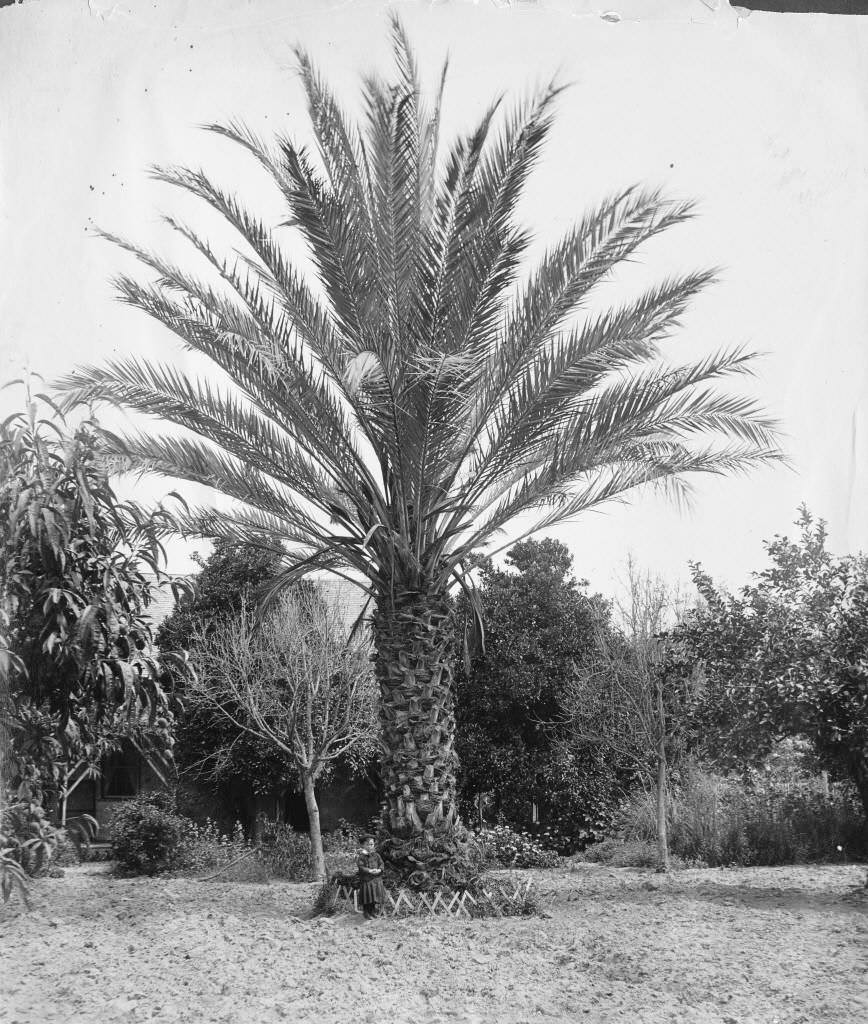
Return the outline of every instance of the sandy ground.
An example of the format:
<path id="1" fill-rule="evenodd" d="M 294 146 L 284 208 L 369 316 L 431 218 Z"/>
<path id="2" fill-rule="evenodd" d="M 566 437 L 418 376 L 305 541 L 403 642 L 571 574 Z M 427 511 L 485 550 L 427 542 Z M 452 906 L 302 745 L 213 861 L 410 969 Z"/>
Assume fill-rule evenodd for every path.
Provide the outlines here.
<path id="1" fill-rule="evenodd" d="M 356 915 L 307 920 L 313 886 L 202 883 L 192 880 L 112 879 L 93 864 L 36 884 L 33 911 L 26 915 L 16 900 L 0 912 L 1 1024 L 84 1024 L 144 1021 L 261 1024 L 280 1021 L 433 1024 L 437 1022 L 683 1022 L 687 1024 L 801 1024 L 868 1022 L 868 900 L 856 892 L 866 869 L 852 866 L 684 871 L 665 878 L 646 872 L 591 866 L 532 873 L 548 916 L 505 920 L 382 920 L 368 924 Z"/>

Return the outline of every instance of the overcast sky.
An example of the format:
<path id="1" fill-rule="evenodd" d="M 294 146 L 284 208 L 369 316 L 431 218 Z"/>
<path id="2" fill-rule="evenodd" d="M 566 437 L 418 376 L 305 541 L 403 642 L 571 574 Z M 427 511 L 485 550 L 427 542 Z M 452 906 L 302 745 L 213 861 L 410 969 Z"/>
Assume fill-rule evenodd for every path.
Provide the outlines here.
<path id="1" fill-rule="evenodd" d="M 736 13 L 713 0 L 614 3 L 620 23 L 599 17 L 606 5 L 564 1 L 558 4 L 398 4 L 430 84 L 449 51 L 446 131 L 467 125 L 497 91 L 524 92 L 558 72 L 574 85 L 562 98 L 553 135 L 521 208 L 542 250 L 598 199 L 635 182 L 661 186 L 671 197 L 697 199 L 701 216 L 648 246 L 640 262 L 605 290 L 616 301 L 644 282 L 700 267 L 722 266 L 721 281 L 697 300 L 669 354 L 676 360 L 743 343 L 766 353 L 749 388 L 782 423 L 792 468 L 768 468 L 743 479 L 699 479 L 693 509 L 682 511 L 653 494 L 588 515 L 553 532 L 571 546 L 579 574 L 609 592 L 629 550 L 650 570 L 683 579 L 692 558 L 733 587 L 762 565 L 761 540 L 787 530 L 801 501 L 830 522 L 831 546 L 840 552 L 868 548 L 868 471 L 865 410 L 868 361 L 868 19 Z M 150 163 L 201 165 L 275 223 L 282 211 L 254 166 L 239 158 L 228 144 L 195 129 L 198 123 L 238 116 L 262 133 L 278 128 L 306 138 L 301 90 L 293 72 L 292 44 L 303 43 L 351 106 L 360 73 L 388 61 L 385 5 L 282 0 L 36 1 L 0 10 L 0 194 L 3 244 L 0 248 L 0 376 L 6 381 L 28 368 L 51 378 L 81 362 L 130 353 L 185 360 L 170 334 L 114 300 L 109 278 L 130 265 L 119 251 L 91 236 L 96 225 L 181 258 L 158 214 L 179 209 L 179 199 L 145 174 Z M 182 547 L 175 546 L 173 568 L 189 566 Z M 9 390 L 0 399 L 4 413 L 16 407 Z"/>

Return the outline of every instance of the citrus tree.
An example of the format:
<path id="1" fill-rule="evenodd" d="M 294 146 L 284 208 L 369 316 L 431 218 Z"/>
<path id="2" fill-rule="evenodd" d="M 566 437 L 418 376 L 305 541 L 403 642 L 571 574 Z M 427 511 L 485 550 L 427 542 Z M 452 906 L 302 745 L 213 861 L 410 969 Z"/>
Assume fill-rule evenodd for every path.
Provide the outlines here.
<path id="1" fill-rule="evenodd" d="M 868 559 L 862 555 L 837 556 L 828 550 L 826 527 L 803 507 L 797 520 L 798 538 L 777 536 L 765 545 L 770 564 L 735 595 L 719 589 L 697 564 L 693 576 L 706 603 L 702 609 L 685 619 L 673 632 L 669 646 L 672 669 L 684 673 L 701 669 L 703 687 L 697 712 L 697 729 L 707 753 L 725 768 L 762 763 L 779 739 L 799 737 L 808 742 L 822 767 L 853 782 L 868 817 Z"/>
<path id="2" fill-rule="evenodd" d="M 149 283 L 120 277 L 120 297 L 171 330 L 186 347 L 208 358 L 230 383 L 187 377 L 173 364 L 128 358 L 77 370 L 61 383 L 69 397 L 116 402 L 176 425 L 181 431 L 105 435 L 105 444 L 132 467 L 207 485 L 236 501 L 233 507 L 191 509 L 183 525 L 191 533 L 248 540 L 265 536 L 286 561 L 277 589 L 316 569 L 364 580 L 370 598 L 384 751 L 381 769 L 388 806 L 384 855 L 399 868 L 446 880 L 459 857 L 450 590 L 468 584 L 469 559 L 521 516 L 518 539 L 654 482 L 682 492 L 691 473 L 732 473 L 778 457 L 771 424 L 752 400 L 717 390 L 716 381 L 749 370 L 750 353 L 735 348 L 678 367 L 662 365 L 659 348 L 714 273 L 704 270 L 669 278 L 615 309 L 592 313 L 588 302 L 595 288 L 651 240 L 690 218 L 693 206 L 640 187 L 623 187 L 574 222 L 531 269 L 523 264 L 533 234 L 518 218 L 519 199 L 553 123 L 557 84 L 510 108 L 495 100 L 472 129 L 445 144 L 440 131 L 445 70 L 431 99 L 423 95 L 414 54 L 399 21 L 392 19 L 395 73 L 363 80 L 361 118 L 348 117 L 304 51 L 298 54 L 315 149 L 283 134 L 265 142 L 239 122 L 210 127 L 256 160 L 286 202 L 286 217 L 270 225 L 200 170 L 158 168 L 157 178 L 200 199 L 234 229 L 240 248 L 225 255 L 189 225 L 169 219 L 202 261 L 202 276 L 118 238 L 155 276 Z M 312 273 L 303 272 L 290 256 L 290 235 L 305 243 Z"/>
<path id="3" fill-rule="evenodd" d="M 599 595 L 588 595 L 572 573 L 573 557 L 563 543 L 548 538 L 522 541 L 507 552 L 504 570 L 484 561 L 480 567 L 478 587 L 485 620 L 485 650 L 476 651 L 466 667 L 459 662 L 455 679 L 461 792 L 468 817 L 474 802 L 479 816 L 490 801 L 492 811 L 516 826 L 529 827 L 535 821 L 557 835 L 566 848 L 608 821 L 607 813 L 620 795 L 620 780 L 615 761 L 599 746 L 570 744 L 570 729 L 562 727 L 562 705 L 573 692 L 577 666 L 588 664 L 595 654 L 598 625 L 609 620 L 608 608 Z M 468 613 L 467 601 L 458 601 L 459 627 Z"/>

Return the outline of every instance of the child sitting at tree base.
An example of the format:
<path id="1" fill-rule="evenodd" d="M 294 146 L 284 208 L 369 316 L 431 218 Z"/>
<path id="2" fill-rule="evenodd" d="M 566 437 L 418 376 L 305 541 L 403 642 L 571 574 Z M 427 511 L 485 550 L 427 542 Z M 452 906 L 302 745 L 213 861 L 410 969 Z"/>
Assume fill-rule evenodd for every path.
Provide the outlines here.
<path id="1" fill-rule="evenodd" d="M 361 839 L 357 864 L 360 884 L 359 897 L 363 908 L 364 918 L 369 919 L 379 916 L 380 908 L 385 898 L 385 892 L 382 878 L 384 865 L 382 858 L 376 851 L 374 837 L 370 835 L 363 835 Z"/>

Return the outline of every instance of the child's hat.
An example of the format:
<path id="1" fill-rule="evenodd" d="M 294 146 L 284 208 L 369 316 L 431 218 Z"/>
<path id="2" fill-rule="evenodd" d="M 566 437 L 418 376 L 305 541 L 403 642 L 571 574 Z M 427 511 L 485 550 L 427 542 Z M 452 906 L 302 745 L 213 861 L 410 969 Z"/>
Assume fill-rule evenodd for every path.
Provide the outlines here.
<path id="1" fill-rule="evenodd" d="M 375 837 L 371 834 L 364 834 L 360 836 L 360 843 L 363 844 L 367 843 L 369 841 L 375 841 Z"/>

